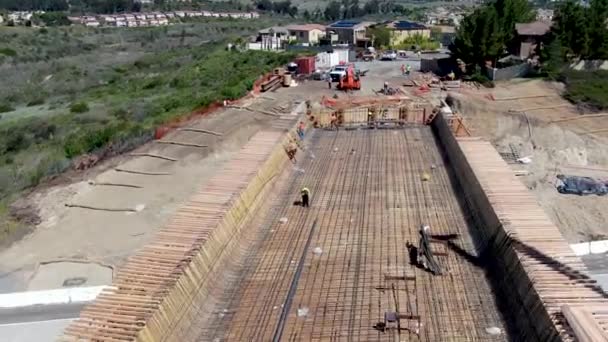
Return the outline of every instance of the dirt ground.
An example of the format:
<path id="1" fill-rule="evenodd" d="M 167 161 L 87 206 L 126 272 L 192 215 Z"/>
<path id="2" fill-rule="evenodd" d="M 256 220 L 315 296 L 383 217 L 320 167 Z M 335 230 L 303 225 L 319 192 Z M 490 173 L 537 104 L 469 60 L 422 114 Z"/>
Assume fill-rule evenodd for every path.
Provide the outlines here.
<path id="1" fill-rule="evenodd" d="M 459 110 L 465 117 L 474 134 L 483 136 L 493 142 L 499 152 L 509 153 L 514 150 L 522 157 L 529 156 L 533 161 L 529 164 L 512 164 L 515 170 L 526 170 L 531 173 L 527 176 L 522 176 L 522 180 L 536 196 L 541 205 L 569 242 L 574 243 L 608 238 L 608 210 L 608 197 L 568 195 L 558 193 L 555 187 L 556 175 L 561 174 L 608 178 L 608 132 L 586 133 L 595 130 L 608 129 L 608 117 L 594 117 L 584 118 L 576 107 L 559 96 L 563 88 L 561 84 L 539 80 L 514 80 L 507 82 L 499 82 L 494 89 L 475 89 L 469 87 L 451 94 L 457 99 Z M 552 122 L 564 118 L 579 118 L 575 120 Z M 543 94 L 543 97 L 531 97 Z"/>
<path id="2" fill-rule="evenodd" d="M 188 128 L 204 129 L 223 134 L 218 136 L 197 132 L 176 130 L 163 137 L 160 141 L 203 145 L 208 147 L 188 146 L 150 142 L 131 153 L 148 153 L 170 158 L 176 161 L 144 156 L 124 155 L 105 161 L 100 165 L 74 177 L 73 181 L 40 188 L 28 196 L 20 205 L 34 208 L 41 221 L 31 233 L 0 252 L 0 293 L 5 292 L 62 287 L 63 280 L 86 278 L 81 287 L 111 283 L 112 275 L 111 269 L 120 266 L 129 255 L 149 241 L 171 216 L 173 212 L 227 160 L 231 158 L 257 132 L 270 122 L 272 115 L 232 108 L 225 108 L 186 124 Z M 241 105 L 267 112 L 290 113 L 297 103 L 315 94 L 316 84 L 308 92 L 304 85 L 266 94 Z M 96 210 L 79 207 L 67 207 L 66 204 L 104 209 Z M 82 262 L 87 262 L 89 266 L 83 267 Z M 130 171 L 148 173 L 135 174 Z M 108 183 L 120 185 L 101 185 Z"/>

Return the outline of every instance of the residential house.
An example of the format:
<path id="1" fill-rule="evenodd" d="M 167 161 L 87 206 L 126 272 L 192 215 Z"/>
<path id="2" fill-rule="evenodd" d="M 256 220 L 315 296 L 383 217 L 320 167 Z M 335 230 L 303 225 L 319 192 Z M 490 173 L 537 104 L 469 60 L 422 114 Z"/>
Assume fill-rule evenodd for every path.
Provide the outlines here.
<path id="1" fill-rule="evenodd" d="M 318 24 L 308 24 L 304 25 L 294 25 L 286 26 L 290 36 L 295 37 L 297 41 L 301 43 L 313 45 L 318 44 L 321 38 L 325 37 L 325 26 Z"/>
<path id="2" fill-rule="evenodd" d="M 89 19 L 85 21 L 84 24 L 87 27 L 98 27 L 100 26 L 100 22 L 95 19 Z"/>
<path id="3" fill-rule="evenodd" d="M 114 26 L 115 22 L 117 21 L 115 16 L 109 15 L 101 16 L 102 20 L 103 19 L 104 24 L 112 26 Z"/>
<path id="4" fill-rule="evenodd" d="M 539 21 L 545 21 L 549 22 L 553 20 L 554 12 L 554 10 L 550 9 L 538 9 L 536 15 L 536 19 Z"/>
<path id="5" fill-rule="evenodd" d="M 138 14 L 135 14 L 135 19 L 139 21 L 146 20 L 146 15 L 142 13 Z"/>
<path id="6" fill-rule="evenodd" d="M 159 20 L 155 19 L 150 19 L 149 21 L 149 25 L 152 26 L 160 26 L 160 24 Z"/>
<path id="7" fill-rule="evenodd" d="M 432 27 L 440 31 L 440 33 L 438 38 L 437 38 L 442 45 L 443 47 L 447 47 L 453 44 L 455 40 L 456 34 L 456 29 L 454 26 L 436 25 Z"/>
<path id="8" fill-rule="evenodd" d="M 426 38 L 430 38 L 431 33 L 429 28 L 422 24 L 414 22 L 408 21 L 395 21 L 388 24 L 387 27 L 391 32 L 391 36 L 390 45 L 397 46 L 401 44 L 406 40 L 411 37 L 416 36 L 420 36 Z"/>
<path id="9" fill-rule="evenodd" d="M 165 14 L 168 19 L 172 19 L 175 18 L 175 14 L 170 12 L 169 13 L 165 13 Z"/>
<path id="10" fill-rule="evenodd" d="M 127 21 L 135 21 L 136 19 L 134 15 L 132 14 L 125 14 L 124 17 Z"/>
<path id="11" fill-rule="evenodd" d="M 123 20 L 118 20 L 115 22 L 115 26 L 118 27 L 127 27 L 127 22 Z"/>
<path id="12" fill-rule="evenodd" d="M 364 22 L 353 20 L 343 20 L 334 23 L 326 27 L 326 35 L 331 38 L 332 44 L 345 44 L 357 46 L 363 46 L 365 47 L 369 45 L 370 40 L 366 35 L 366 29 L 375 23 L 371 22 Z"/>
<path id="13" fill-rule="evenodd" d="M 175 16 L 182 18 L 186 17 L 186 13 L 182 11 L 177 11 L 176 13 L 175 11 Z"/>
<path id="14" fill-rule="evenodd" d="M 128 20 L 126 21 L 127 25 L 127 27 L 138 27 L 138 25 L 137 21 L 133 19 L 134 20 Z"/>
<path id="15" fill-rule="evenodd" d="M 515 44 L 510 53 L 523 59 L 531 58 L 536 55 L 551 28 L 551 24 L 543 21 L 536 21 L 529 23 L 516 23 L 515 27 L 517 44 Z"/>
<path id="16" fill-rule="evenodd" d="M 257 42 L 261 42 L 261 50 L 281 50 L 287 42 L 289 38 L 289 32 L 286 27 L 275 26 L 258 31 L 258 35 Z"/>

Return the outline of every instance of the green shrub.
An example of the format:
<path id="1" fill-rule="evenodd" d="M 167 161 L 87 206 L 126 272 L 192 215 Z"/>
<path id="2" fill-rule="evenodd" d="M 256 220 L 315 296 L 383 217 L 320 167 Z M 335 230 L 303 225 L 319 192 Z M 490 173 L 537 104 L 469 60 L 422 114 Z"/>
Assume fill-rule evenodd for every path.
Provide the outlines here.
<path id="1" fill-rule="evenodd" d="M 25 134 L 24 130 L 20 129 L 17 127 L 13 127 L 6 129 L 0 133 L 0 150 L 1 154 L 8 153 L 15 153 L 19 151 L 23 150 L 29 147 L 31 143 L 31 140 L 29 136 Z"/>
<path id="2" fill-rule="evenodd" d="M 37 143 L 41 143 L 45 141 L 53 138 L 57 131 L 57 128 L 55 124 L 44 122 L 46 121 L 39 121 L 34 123 L 30 126 L 30 130 L 36 142 Z"/>
<path id="3" fill-rule="evenodd" d="M 41 105 L 45 103 L 45 99 L 41 97 L 38 97 L 33 99 L 27 103 L 27 107 L 37 106 Z"/>
<path id="4" fill-rule="evenodd" d="M 87 103 L 83 101 L 79 101 L 81 102 L 75 102 L 71 104 L 70 108 L 70 112 L 75 113 L 84 113 L 89 111 L 89 107 Z"/>
<path id="5" fill-rule="evenodd" d="M 475 72 L 470 76 L 468 80 L 479 83 L 480 84 L 487 88 L 494 88 L 494 83 L 485 75 L 479 72 Z"/>
<path id="6" fill-rule="evenodd" d="M 6 103 L 0 103 L 0 113 L 10 112 L 14 110 L 14 109 L 10 104 Z"/>
<path id="7" fill-rule="evenodd" d="M 608 109 L 608 71 L 602 70 L 588 72 L 590 71 L 578 71 L 570 70 L 563 73 L 561 79 L 566 83 L 566 91 L 564 95 L 565 98 L 574 103 L 581 104 L 592 107 L 597 110 L 603 110 Z"/>
<path id="8" fill-rule="evenodd" d="M 153 89 L 162 85 L 163 85 L 163 81 L 162 78 L 158 77 L 156 77 L 149 80 L 144 84 L 142 88 L 146 90 Z"/>
<path id="9" fill-rule="evenodd" d="M 17 52 L 15 50 L 8 48 L 0 48 L 0 54 L 10 57 L 15 57 L 17 56 Z"/>

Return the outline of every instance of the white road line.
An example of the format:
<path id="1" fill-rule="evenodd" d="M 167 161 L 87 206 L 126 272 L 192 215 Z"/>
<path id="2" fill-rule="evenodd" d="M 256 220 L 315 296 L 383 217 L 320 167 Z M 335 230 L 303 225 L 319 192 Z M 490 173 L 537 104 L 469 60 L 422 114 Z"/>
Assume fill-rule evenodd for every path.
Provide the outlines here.
<path id="1" fill-rule="evenodd" d="M 0 324 L 0 329 L 1 327 L 12 326 L 16 326 L 34 324 L 40 323 L 55 322 L 66 322 L 75 320 L 77 318 L 68 318 L 66 319 L 55 319 L 39 321 L 35 321 L 23 322 L 14 323 Z"/>

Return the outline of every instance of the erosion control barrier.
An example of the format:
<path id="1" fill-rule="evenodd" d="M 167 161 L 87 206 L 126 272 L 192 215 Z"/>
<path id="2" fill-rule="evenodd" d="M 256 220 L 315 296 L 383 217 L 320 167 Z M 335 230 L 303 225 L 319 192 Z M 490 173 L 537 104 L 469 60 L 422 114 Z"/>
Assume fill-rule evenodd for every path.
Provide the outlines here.
<path id="1" fill-rule="evenodd" d="M 518 341 L 547 341 L 576 340 L 575 335 L 563 313 L 577 311 L 567 309 L 591 306 L 608 309 L 608 301 L 595 282 L 585 275 L 586 268 L 578 256 L 574 254 L 556 226 L 549 219 L 528 189 L 524 186 L 490 143 L 479 138 L 458 138 L 454 136 L 445 118 L 439 114 L 432 122 L 432 127 L 444 151 L 447 160 L 462 191 L 465 207 L 469 212 L 475 230 L 473 234 L 481 260 L 485 263 L 492 282 L 498 293 L 498 299 L 513 338 Z M 586 320 L 587 324 L 596 326 L 608 322 L 606 317 L 594 320 Z"/>
<path id="2" fill-rule="evenodd" d="M 134 254 L 118 272 L 111 287 L 102 291 L 95 301 L 82 311 L 80 317 L 67 328 L 61 341 L 158 341 L 181 340 L 174 335 L 189 324 L 189 317 L 197 311 L 193 302 L 203 299 L 208 295 L 217 273 L 238 244 L 235 238 L 268 193 L 275 178 L 284 168 L 288 160 L 284 148 L 289 138 L 294 135 L 295 126 L 287 134 L 283 131 L 271 130 L 258 133 L 242 148 L 237 157 L 228 162 L 206 185 L 178 210 L 175 215 L 150 243 Z"/>

